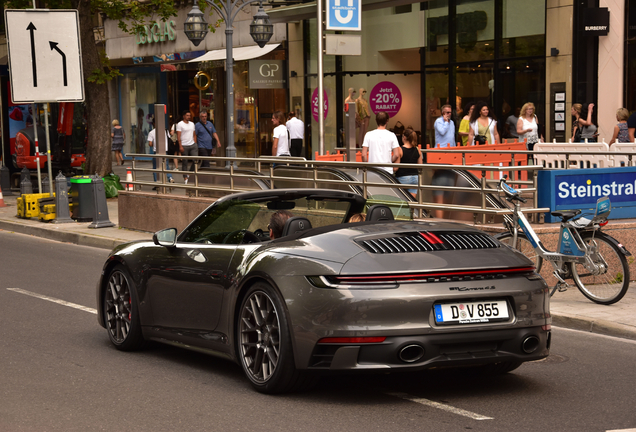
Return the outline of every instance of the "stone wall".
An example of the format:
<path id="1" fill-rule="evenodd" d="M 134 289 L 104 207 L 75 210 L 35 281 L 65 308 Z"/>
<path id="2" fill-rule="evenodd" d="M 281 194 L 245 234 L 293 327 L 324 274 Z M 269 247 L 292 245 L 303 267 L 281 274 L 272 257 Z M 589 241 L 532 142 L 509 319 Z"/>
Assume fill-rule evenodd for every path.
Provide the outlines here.
<path id="1" fill-rule="evenodd" d="M 201 198 L 128 191 L 119 191 L 118 206 L 119 227 L 150 232 L 155 232 L 167 228 L 177 228 L 179 233 L 199 214 L 216 200 L 209 198 Z"/>

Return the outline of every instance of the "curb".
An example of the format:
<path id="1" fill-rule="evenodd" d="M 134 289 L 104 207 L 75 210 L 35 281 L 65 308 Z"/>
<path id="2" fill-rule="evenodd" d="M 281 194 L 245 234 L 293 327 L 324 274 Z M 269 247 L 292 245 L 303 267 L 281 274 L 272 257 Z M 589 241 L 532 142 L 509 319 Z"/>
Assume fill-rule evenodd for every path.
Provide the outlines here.
<path id="1" fill-rule="evenodd" d="M 601 319 L 591 319 L 574 315 L 562 314 L 556 314 L 552 313 L 552 326 L 561 327 L 588 332 L 598 334 L 634 340 L 636 340 L 636 327 L 629 325 L 613 322 Z"/>
<path id="2" fill-rule="evenodd" d="M 51 240 L 75 244 L 83 246 L 87 246 L 110 250 L 121 244 L 128 243 L 128 240 L 120 240 L 81 233 L 59 231 L 33 226 L 25 225 L 0 219 L 0 229 L 7 231 L 34 236 Z"/>

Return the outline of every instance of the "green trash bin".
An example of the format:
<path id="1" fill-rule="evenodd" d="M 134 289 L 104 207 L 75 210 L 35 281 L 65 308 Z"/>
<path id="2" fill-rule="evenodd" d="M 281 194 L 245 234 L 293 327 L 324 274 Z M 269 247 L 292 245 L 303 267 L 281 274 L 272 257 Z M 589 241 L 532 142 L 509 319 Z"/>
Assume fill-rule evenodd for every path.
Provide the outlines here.
<path id="1" fill-rule="evenodd" d="M 85 175 L 83 176 L 77 176 L 70 178 L 70 185 L 69 196 L 72 200 L 71 209 L 71 218 L 76 220 L 79 222 L 89 222 L 94 220 L 95 216 L 94 202 L 92 180 L 90 176 Z"/>

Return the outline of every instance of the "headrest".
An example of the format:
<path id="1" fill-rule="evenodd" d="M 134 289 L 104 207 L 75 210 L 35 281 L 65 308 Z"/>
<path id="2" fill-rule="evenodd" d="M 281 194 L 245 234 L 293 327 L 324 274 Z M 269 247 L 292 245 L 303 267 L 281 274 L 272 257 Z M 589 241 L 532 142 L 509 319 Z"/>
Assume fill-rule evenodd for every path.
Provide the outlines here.
<path id="1" fill-rule="evenodd" d="M 282 235 L 283 237 L 289 235 L 308 230 L 312 228 L 310 221 L 304 217 L 290 217 L 286 222 L 283 228 Z"/>
<path id="2" fill-rule="evenodd" d="M 391 210 L 388 206 L 384 205 L 379 205 L 374 205 L 369 208 L 365 221 L 391 221 L 395 219 Z"/>

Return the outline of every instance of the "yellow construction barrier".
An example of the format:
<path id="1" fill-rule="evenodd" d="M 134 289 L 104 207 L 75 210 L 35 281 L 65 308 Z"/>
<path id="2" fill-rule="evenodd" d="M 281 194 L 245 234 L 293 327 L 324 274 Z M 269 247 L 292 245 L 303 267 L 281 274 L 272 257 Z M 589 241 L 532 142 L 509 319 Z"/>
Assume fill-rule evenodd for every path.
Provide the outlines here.
<path id="1" fill-rule="evenodd" d="M 40 193 L 38 194 L 27 194 L 23 195 L 17 199 L 17 216 L 22 218 L 26 218 L 39 217 L 40 211 L 38 200 L 42 198 L 47 198 L 51 196 L 50 193 Z"/>

